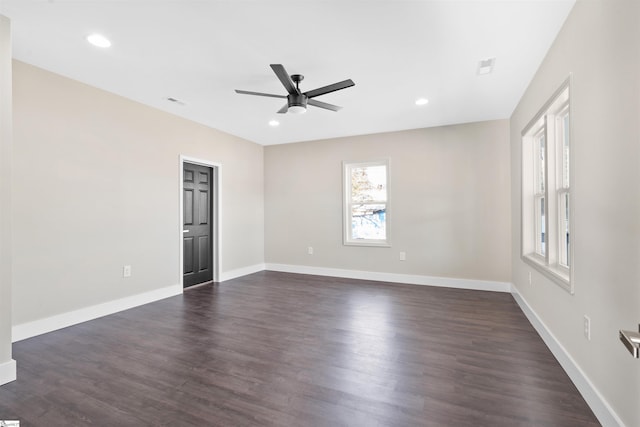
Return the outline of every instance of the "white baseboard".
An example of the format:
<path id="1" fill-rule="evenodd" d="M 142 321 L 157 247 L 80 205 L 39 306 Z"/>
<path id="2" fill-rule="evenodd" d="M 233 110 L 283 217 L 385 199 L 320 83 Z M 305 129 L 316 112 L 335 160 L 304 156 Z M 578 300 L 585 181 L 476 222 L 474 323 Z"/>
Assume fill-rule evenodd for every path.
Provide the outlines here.
<path id="1" fill-rule="evenodd" d="M 2 385 L 16 380 L 17 376 L 17 366 L 15 360 L 12 359 L 4 363 L 0 364 L 0 385 Z"/>
<path id="2" fill-rule="evenodd" d="M 222 273 L 220 278 L 220 282 L 222 282 L 240 277 L 258 272 L 265 270 L 265 265 L 263 262 L 262 264 L 258 264 L 228 271 Z"/>
<path id="3" fill-rule="evenodd" d="M 12 331 L 12 341 L 15 342 L 84 322 L 132 308 L 169 297 L 181 294 L 184 289 L 178 284 L 147 292 L 92 306 L 42 319 L 13 326 Z"/>
<path id="4" fill-rule="evenodd" d="M 515 300 L 523 312 L 570 378 L 598 419 L 604 427 L 625 427 L 624 423 L 612 408 L 562 345 L 551 332 L 540 318 L 514 286 L 512 289 L 512 294 Z"/>
<path id="5" fill-rule="evenodd" d="M 12 326 L 12 341 L 16 342 L 42 334 L 50 332 L 101 317 L 121 311 L 180 294 L 183 292 L 183 288 L 179 284 L 100 304 L 34 321 Z M 221 273 L 221 282 L 265 270 L 265 264 L 254 265 Z"/>
<path id="6" fill-rule="evenodd" d="M 336 277 L 386 282 L 433 286 L 477 290 L 503 292 L 511 292 L 511 284 L 507 282 L 503 282 L 476 280 L 415 275 L 392 273 L 376 272 L 353 270 L 306 266 L 267 263 L 264 269 L 274 271 Z"/>

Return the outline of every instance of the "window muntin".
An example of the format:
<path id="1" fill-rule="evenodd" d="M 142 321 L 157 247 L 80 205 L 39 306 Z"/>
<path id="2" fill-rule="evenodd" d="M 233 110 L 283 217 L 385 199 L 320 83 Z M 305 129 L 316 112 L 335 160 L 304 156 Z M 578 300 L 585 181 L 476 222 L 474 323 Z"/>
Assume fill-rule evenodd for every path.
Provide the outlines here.
<path id="1" fill-rule="evenodd" d="M 572 293 L 571 272 L 571 227 L 572 209 L 570 185 L 571 181 L 570 132 L 569 80 L 568 79 L 523 131 L 522 172 L 522 258 Z"/>
<path id="2" fill-rule="evenodd" d="M 344 163 L 345 212 L 344 227 L 344 243 L 348 245 L 383 246 L 388 246 L 388 160 L 362 163 Z"/>

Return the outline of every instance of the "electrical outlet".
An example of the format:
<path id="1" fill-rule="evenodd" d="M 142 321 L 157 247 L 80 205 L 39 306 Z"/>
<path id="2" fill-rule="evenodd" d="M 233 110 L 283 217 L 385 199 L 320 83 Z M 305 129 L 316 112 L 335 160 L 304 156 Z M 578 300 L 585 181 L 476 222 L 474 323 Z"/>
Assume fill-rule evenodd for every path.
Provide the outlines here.
<path id="1" fill-rule="evenodd" d="M 406 252 L 400 252 L 399 255 L 399 260 L 401 261 L 405 261 L 406 259 Z"/>
<path id="2" fill-rule="evenodd" d="M 313 247 L 309 246 L 307 249 L 307 251 L 309 255 L 313 255 L 314 251 Z"/>
<path id="3" fill-rule="evenodd" d="M 528 282 L 530 286 L 532 283 L 532 275 L 530 271 L 528 273 Z"/>
<path id="4" fill-rule="evenodd" d="M 123 277 L 126 278 L 131 277 L 132 273 L 132 270 L 130 265 L 125 265 L 123 268 Z"/>
<path id="5" fill-rule="evenodd" d="M 583 320 L 583 330 L 584 336 L 587 340 L 591 340 L 591 324 L 590 318 L 586 315 L 584 315 Z"/>

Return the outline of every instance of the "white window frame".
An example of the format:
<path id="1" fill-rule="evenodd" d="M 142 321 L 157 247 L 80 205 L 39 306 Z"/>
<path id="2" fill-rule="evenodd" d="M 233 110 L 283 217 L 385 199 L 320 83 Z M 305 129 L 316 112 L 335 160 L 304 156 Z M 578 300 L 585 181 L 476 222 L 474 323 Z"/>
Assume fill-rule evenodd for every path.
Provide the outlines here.
<path id="1" fill-rule="evenodd" d="M 521 221 L 521 258 L 553 281 L 572 294 L 574 290 L 573 275 L 573 249 L 575 240 L 573 214 L 573 194 L 571 190 L 573 169 L 571 118 L 571 99 L 570 95 L 571 77 L 569 77 L 540 110 L 522 132 Z M 544 167 L 544 190 L 541 189 L 536 175 L 540 170 L 536 163 L 539 159 L 539 152 L 536 152 L 537 140 L 542 134 L 545 138 Z M 565 206 L 563 199 L 568 195 L 569 208 L 569 244 L 565 252 L 562 238 L 566 240 L 566 235 L 561 230 L 565 222 L 562 210 Z M 565 165 L 564 136 L 564 119 L 568 114 L 568 154 L 569 162 Z M 541 229 L 540 213 L 536 212 L 541 198 L 545 200 L 544 213 L 544 230 Z M 542 251 L 539 237 L 542 230 L 544 234 L 544 251 Z M 568 166 L 568 177 L 565 173 Z"/>
<path id="2" fill-rule="evenodd" d="M 390 170 L 389 165 L 389 159 L 361 162 L 353 162 L 343 161 L 343 244 L 347 246 L 367 246 L 390 247 L 390 229 L 389 202 L 390 198 L 389 183 Z M 362 204 L 362 202 L 354 203 L 351 198 L 352 194 L 351 189 L 352 185 L 351 181 L 352 169 L 373 166 L 384 166 L 386 169 L 386 200 L 380 200 L 370 201 L 365 204 L 385 204 L 385 239 L 354 239 L 351 234 L 352 230 L 352 206 L 355 204 Z"/>

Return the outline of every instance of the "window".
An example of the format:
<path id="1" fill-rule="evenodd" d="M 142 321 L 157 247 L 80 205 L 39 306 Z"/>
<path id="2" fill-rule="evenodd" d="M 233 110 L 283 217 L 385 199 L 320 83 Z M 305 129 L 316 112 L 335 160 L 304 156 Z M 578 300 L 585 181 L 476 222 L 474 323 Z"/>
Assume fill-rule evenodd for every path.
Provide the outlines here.
<path id="1" fill-rule="evenodd" d="M 571 212 L 570 148 L 571 144 L 570 125 L 569 80 L 567 80 L 535 117 L 522 133 L 522 258 L 566 289 L 572 292 L 571 279 Z"/>
<path id="2" fill-rule="evenodd" d="M 388 246 L 388 161 L 375 161 L 377 162 L 353 163 L 343 163 L 344 193 L 345 197 L 344 210 L 344 245 Z"/>

